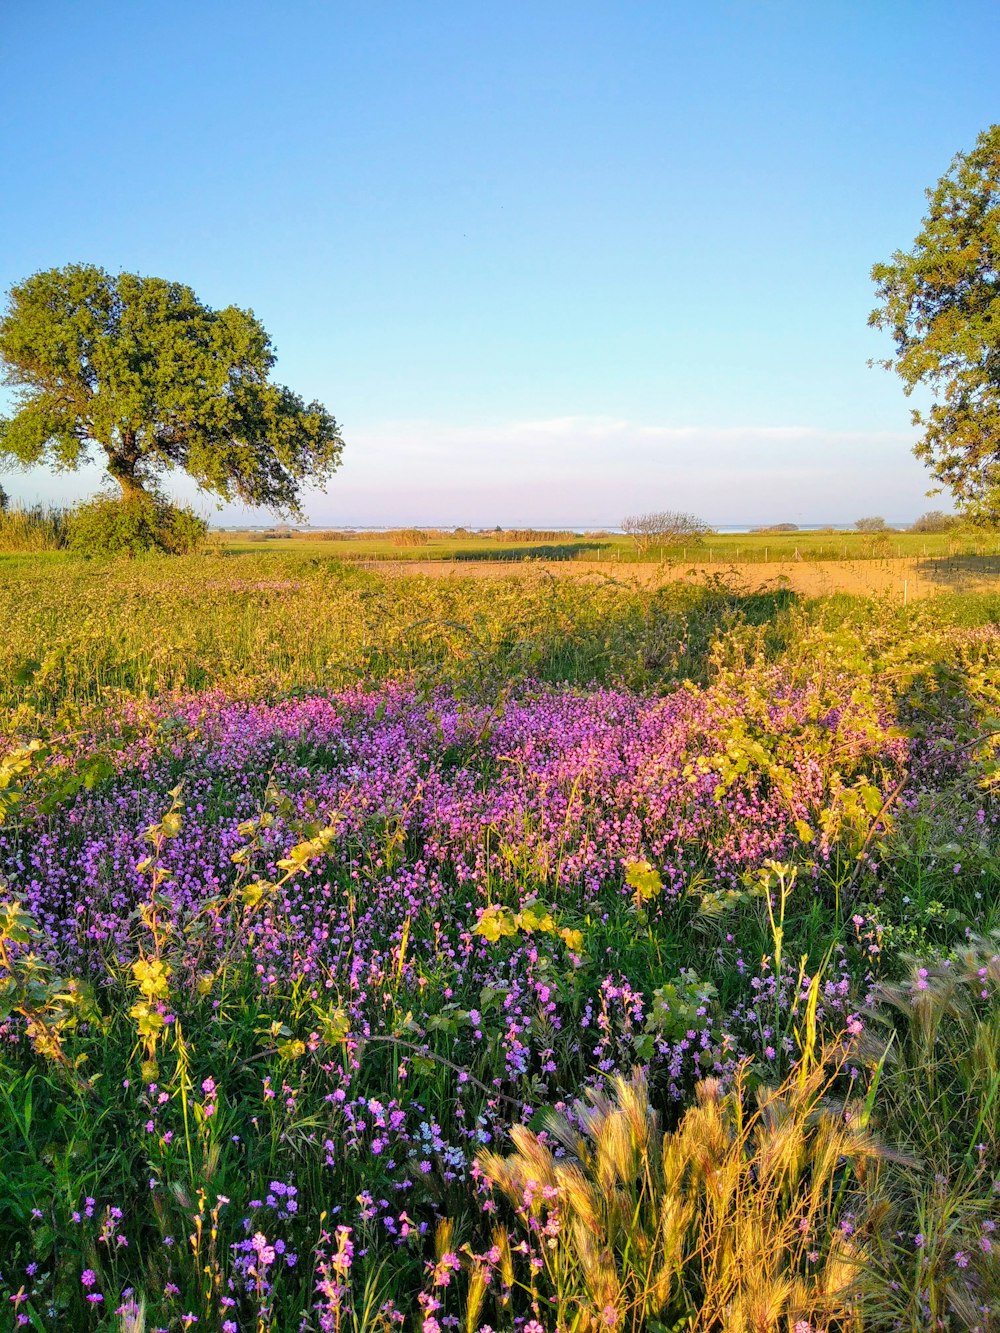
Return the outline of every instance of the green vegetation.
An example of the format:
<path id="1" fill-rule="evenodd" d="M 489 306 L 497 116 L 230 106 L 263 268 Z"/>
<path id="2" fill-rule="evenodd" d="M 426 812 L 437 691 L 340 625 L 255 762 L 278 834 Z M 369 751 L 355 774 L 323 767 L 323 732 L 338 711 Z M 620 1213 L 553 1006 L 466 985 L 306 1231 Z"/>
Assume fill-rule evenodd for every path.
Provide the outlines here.
<path id="1" fill-rule="evenodd" d="M 405 677 L 413 673 L 499 691 L 508 680 L 625 681 L 640 688 L 688 676 L 703 678 L 712 636 L 732 619 L 746 620 L 778 636 L 795 598 L 780 590 L 759 594 L 679 587 L 656 593 L 611 582 L 590 586 L 517 572 L 497 581 L 392 577 L 318 558 L 288 554 L 282 549 L 253 555 L 153 559 L 128 565 L 55 556 L 44 560 L 5 558 L 0 583 L 0 616 L 8 629 L 0 643 L 0 708 L 50 714 L 124 697 L 154 697 L 180 690 L 214 689 L 256 698 Z"/>
<path id="2" fill-rule="evenodd" d="M 297 512 L 302 482 L 324 482 L 339 466 L 342 444 L 337 423 L 319 402 L 306 403 L 291 390 L 268 380 L 276 358 L 265 329 L 251 313 L 232 306 L 215 312 L 182 284 L 125 273 L 114 276 L 93 265 L 71 265 L 38 273 L 11 289 L 8 308 L 0 323 L 0 363 L 16 393 L 14 415 L 0 424 L 0 458 L 25 466 L 44 463 L 62 470 L 75 470 L 96 450 L 126 499 L 142 493 L 175 468 L 194 476 L 203 490 L 223 499 Z"/>
<path id="3" fill-rule="evenodd" d="M 62 550 L 68 545 L 69 535 L 68 513 L 64 510 L 37 505 L 32 507 L 14 506 L 8 504 L 0 506 L 0 553 L 36 553 Z"/>
<path id="4" fill-rule="evenodd" d="M 500 691 L 505 681 L 529 679 L 585 684 L 621 682 L 643 691 L 687 678 L 704 683 L 717 640 L 733 649 L 735 628 L 745 624 L 773 654 L 808 652 L 810 625 L 818 624 L 856 633 L 870 615 L 868 602 L 846 598 L 804 604 L 780 587 L 751 593 L 736 579 L 650 589 L 618 580 L 582 583 L 519 570 L 488 583 L 475 579 L 390 576 L 325 559 L 288 553 L 284 542 L 279 551 L 152 560 L 122 566 L 112 561 L 5 557 L 0 567 L 0 617 L 7 628 L 0 645 L 0 708 L 52 713 L 124 697 L 155 697 L 175 691 L 214 689 L 256 697 L 418 675 Z M 882 609 L 888 635 L 900 645 L 933 626 L 990 624 L 1000 610 L 1000 596 L 941 596 L 931 605 Z"/>
<path id="5" fill-rule="evenodd" d="M 997 276 L 1000 264 L 1000 124 L 983 130 L 971 151 L 956 156 L 948 172 L 927 192 L 928 210 L 911 251 L 896 251 L 889 262 L 876 264 L 872 271 L 879 303 L 868 322 L 892 333 L 896 355 L 882 363 L 900 375 L 907 395 L 919 386 L 929 388 L 936 399 L 928 412 L 914 411 L 912 420 L 925 431 L 915 451 L 966 512 L 993 525 L 1000 517 L 1000 292 Z"/>
<path id="6" fill-rule="evenodd" d="M 180 555 L 196 552 L 206 543 L 208 524 L 188 508 L 175 507 L 157 495 L 139 491 L 127 496 L 102 494 L 75 507 L 68 515 L 69 548 L 79 554 L 90 556 L 131 557 L 152 552 Z"/>
<path id="7" fill-rule="evenodd" d="M 997 656 L 1000 594 L 895 606 L 842 596 L 807 602 L 779 586 L 752 592 L 731 576 L 652 589 L 622 577 L 591 581 L 521 569 L 493 579 L 386 574 L 331 559 L 327 545 L 291 539 L 269 549 L 131 561 L 7 555 L 0 565 L 0 1106 L 0 1268 L 4 1308 L 42 1331 L 266 1333 L 486 1331 L 876 1333 L 993 1329 L 1000 1298 L 995 1181 L 1000 1181 L 1000 835 Z"/>
<path id="8" fill-rule="evenodd" d="M 317 557 L 332 557 L 343 561 L 422 560 L 491 561 L 569 560 L 636 563 L 665 561 L 675 564 L 730 564 L 899 558 L 917 559 L 960 556 L 985 557 L 1000 555 L 1000 535 L 988 531 L 953 528 L 931 532 L 906 530 L 868 533 L 855 530 L 773 531 L 738 534 L 708 532 L 689 544 L 652 546 L 641 553 L 632 539 L 622 533 L 520 532 L 455 533 L 430 529 L 405 531 L 424 534 L 410 544 L 398 544 L 394 533 L 301 532 L 290 537 L 291 547 L 286 549 L 287 534 L 281 534 L 282 548 Z M 264 532 L 230 531 L 222 535 L 227 549 L 237 552 L 254 552 L 277 538 Z"/>
<path id="9" fill-rule="evenodd" d="M 493 529 L 484 532 L 412 528 L 375 532 L 311 531 L 282 526 L 271 529 L 210 532 L 211 544 L 232 554 L 259 554 L 280 542 L 280 553 L 347 562 L 437 561 L 519 563 L 538 561 L 575 561 L 605 563 L 666 563 L 676 567 L 707 564 L 721 566 L 791 562 L 964 558 L 991 559 L 1000 555 L 1000 535 L 980 528 L 963 527 L 954 517 L 931 511 L 909 529 L 803 531 L 787 524 L 748 533 L 705 533 L 690 542 L 646 546 L 642 551 L 629 536 L 616 533 Z M 7 512 L 46 516 L 44 525 L 56 524 L 44 542 L 32 530 L 39 520 L 23 518 L 10 527 L 1 550 L 10 552 L 60 549 L 68 545 L 70 511 L 49 509 L 19 510 L 14 506 Z M 25 531 L 24 543 L 18 544 L 17 531 Z"/>

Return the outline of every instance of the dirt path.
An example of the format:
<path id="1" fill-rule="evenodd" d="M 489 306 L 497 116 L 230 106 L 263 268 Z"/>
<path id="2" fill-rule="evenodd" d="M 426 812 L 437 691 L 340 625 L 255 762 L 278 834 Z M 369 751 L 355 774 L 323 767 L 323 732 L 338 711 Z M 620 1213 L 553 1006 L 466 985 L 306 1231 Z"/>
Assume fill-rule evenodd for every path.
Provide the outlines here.
<path id="1" fill-rule="evenodd" d="M 785 586 L 806 597 L 819 596 L 840 592 L 871 596 L 903 602 L 944 592 L 977 591 L 1000 591 L 1000 560 L 996 557 L 944 557 L 937 559 L 897 559 L 752 563 L 648 564 L 577 560 L 567 561 L 358 561 L 364 566 L 384 573 L 420 575 L 444 578 L 489 578 L 543 572 L 556 576 L 608 579 L 654 587 L 677 580 L 699 584 L 717 577 L 751 591 L 766 587 Z"/>

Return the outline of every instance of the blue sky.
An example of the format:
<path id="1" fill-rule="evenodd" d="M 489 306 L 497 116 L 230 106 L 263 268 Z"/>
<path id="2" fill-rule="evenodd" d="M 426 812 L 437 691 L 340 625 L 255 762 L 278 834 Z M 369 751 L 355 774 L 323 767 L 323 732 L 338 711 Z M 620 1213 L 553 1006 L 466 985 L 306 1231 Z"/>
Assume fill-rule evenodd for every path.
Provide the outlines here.
<path id="1" fill-rule="evenodd" d="M 943 502 L 924 498 L 931 481 L 911 455 L 910 407 L 895 376 L 866 366 L 889 345 L 865 324 L 873 300 L 870 264 L 911 243 L 923 212 L 923 192 L 999 113 L 1000 5 L 959 0 L 841 0 L 837 3 L 548 2 L 438 3 L 176 0 L 168 5 L 37 0 L 0 6 L 4 204 L 0 222 L 0 288 L 38 269 L 78 261 L 184 280 L 209 304 L 252 307 L 278 347 L 277 377 L 335 412 L 348 443 L 341 473 L 307 505 L 314 523 L 612 524 L 640 508 L 687 508 L 716 523 L 849 521 L 867 512 L 902 521 Z M 18 498 L 64 500 L 100 485 L 97 469 L 70 478 L 10 473 L 3 485 Z M 227 509 L 222 519 L 262 517 Z"/>

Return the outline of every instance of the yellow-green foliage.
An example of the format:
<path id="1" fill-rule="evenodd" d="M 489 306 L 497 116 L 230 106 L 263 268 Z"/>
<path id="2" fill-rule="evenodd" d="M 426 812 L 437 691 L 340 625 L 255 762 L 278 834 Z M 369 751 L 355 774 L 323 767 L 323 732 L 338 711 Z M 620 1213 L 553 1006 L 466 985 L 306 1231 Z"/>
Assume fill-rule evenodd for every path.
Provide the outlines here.
<path id="1" fill-rule="evenodd" d="M 947 682 L 931 680 L 937 662 L 968 658 L 956 668 L 987 683 L 991 631 L 967 631 L 957 621 L 990 622 L 997 617 L 997 598 L 940 598 L 932 604 L 896 608 L 843 598 L 805 604 L 781 589 L 753 593 L 717 580 L 706 586 L 674 585 L 654 590 L 622 579 L 594 581 L 523 572 L 490 580 L 378 574 L 326 560 L 268 551 L 255 555 L 208 555 L 143 561 L 78 561 L 57 555 L 4 560 L 0 580 L 0 709 L 28 708 L 45 714 L 125 696 L 152 697 L 165 692 L 219 687 L 230 693 L 256 695 L 329 688 L 414 674 L 430 683 L 452 682 L 497 694 L 508 682 L 528 677 L 583 685 L 603 681 L 647 689 L 688 677 L 697 681 L 728 671 L 738 680 L 749 663 L 779 658 L 806 677 L 850 668 L 861 683 L 871 677 L 930 694 Z"/>
<path id="2" fill-rule="evenodd" d="M 148 697 L 175 690 L 221 687 L 230 693 L 258 695 L 331 688 L 424 672 L 429 683 L 451 681 L 498 690 L 511 680 L 530 677 L 582 683 L 622 677 L 639 686 L 699 670 L 708 641 L 724 617 L 780 614 L 788 599 L 783 593 L 749 597 L 683 587 L 659 592 L 610 582 L 595 584 L 523 574 L 492 580 L 384 576 L 332 562 L 267 552 L 259 555 L 181 557 L 132 563 L 52 558 L 7 562 L 0 580 L 0 708 L 26 704 L 45 712 L 126 695 Z"/>

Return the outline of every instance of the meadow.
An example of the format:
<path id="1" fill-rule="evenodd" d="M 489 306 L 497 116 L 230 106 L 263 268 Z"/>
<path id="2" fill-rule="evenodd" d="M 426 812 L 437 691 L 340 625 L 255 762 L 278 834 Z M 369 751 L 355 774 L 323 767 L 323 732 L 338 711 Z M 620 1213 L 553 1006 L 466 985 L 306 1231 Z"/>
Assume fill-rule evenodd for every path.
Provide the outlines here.
<path id="1" fill-rule="evenodd" d="M 491 531 L 444 530 L 412 528 L 375 532 L 304 531 L 282 535 L 282 530 L 220 532 L 218 541 L 222 549 L 240 553 L 259 552 L 262 546 L 276 546 L 291 552 L 352 562 L 443 561 L 465 563 L 552 561 L 621 564 L 674 563 L 722 564 L 766 564 L 793 560 L 822 561 L 964 558 L 998 559 L 1000 546 L 995 533 L 965 529 L 929 533 L 890 529 L 880 532 L 834 529 L 727 533 L 709 532 L 699 540 L 679 540 L 673 544 L 652 541 L 643 548 L 623 533 L 495 529 Z"/>
<path id="2" fill-rule="evenodd" d="M 998 720 L 1000 594 L 947 594 L 914 604 L 836 595 L 807 601 L 779 582 L 750 585 L 723 572 L 686 584 L 552 576 L 529 567 L 488 580 L 387 573 L 279 542 L 196 557 L 109 563 L 56 556 L 0 557 L 0 1263 L 3 1327 L 275 1333 L 390 1329 L 594 1333 L 605 1329 L 817 1333 L 1000 1327 L 1000 1018 Z"/>

